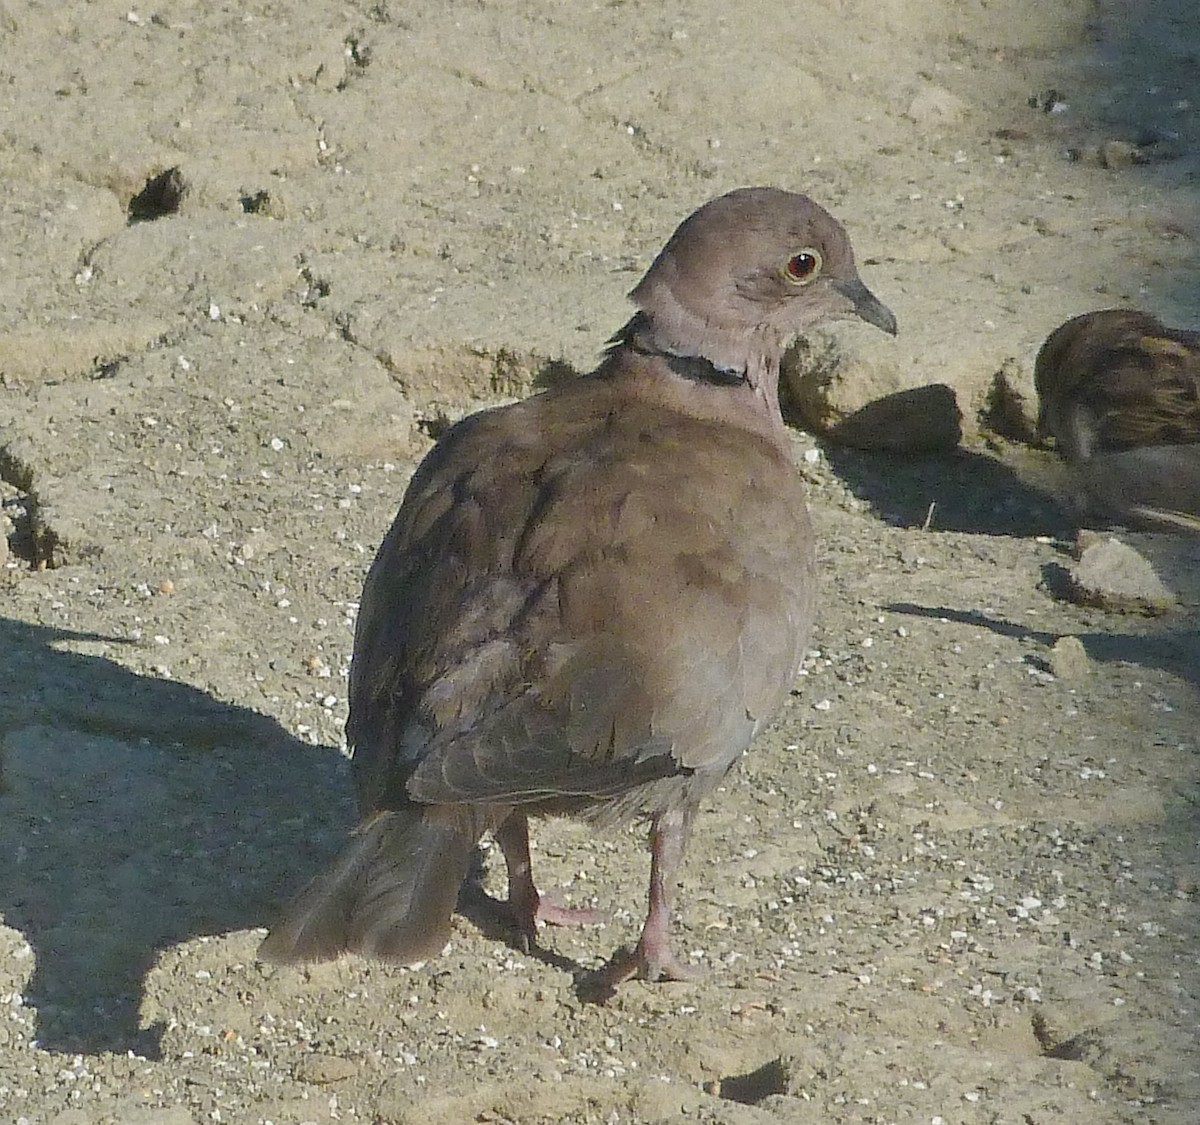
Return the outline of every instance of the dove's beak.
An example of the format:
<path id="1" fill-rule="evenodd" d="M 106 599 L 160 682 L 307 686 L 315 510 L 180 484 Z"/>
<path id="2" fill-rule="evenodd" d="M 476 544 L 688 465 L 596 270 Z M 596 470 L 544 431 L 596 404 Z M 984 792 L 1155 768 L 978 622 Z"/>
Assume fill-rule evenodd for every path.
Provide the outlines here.
<path id="1" fill-rule="evenodd" d="M 835 288 L 852 302 L 854 311 L 858 317 L 893 336 L 897 335 L 897 322 L 893 313 L 858 279 L 844 281 L 840 280 L 832 283 Z"/>

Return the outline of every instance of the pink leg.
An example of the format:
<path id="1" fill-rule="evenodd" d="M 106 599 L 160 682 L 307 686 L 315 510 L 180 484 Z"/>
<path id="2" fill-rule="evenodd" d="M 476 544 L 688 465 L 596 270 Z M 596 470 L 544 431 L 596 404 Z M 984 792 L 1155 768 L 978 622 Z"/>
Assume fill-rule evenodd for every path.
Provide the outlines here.
<path id="1" fill-rule="evenodd" d="M 602 920 L 598 912 L 587 910 L 576 910 L 547 903 L 540 896 L 532 877 L 527 818 L 523 813 L 513 812 L 493 834 L 504 856 L 508 870 L 509 884 L 509 907 L 522 944 L 526 950 L 537 945 L 537 922 L 561 925 L 595 924 Z"/>
<path id="2" fill-rule="evenodd" d="M 686 847 L 692 812 L 685 810 L 671 810 L 655 818 L 651 835 L 651 867 L 648 912 L 637 946 L 631 951 L 627 949 L 619 951 L 601 972 L 598 982 L 602 990 L 610 992 L 623 981 L 636 976 L 652 981 L 697 979 L 699 971 L 679 962 L 672 949 L 670 934 L 671 905 L 677 881 L 677 873 Z"/>

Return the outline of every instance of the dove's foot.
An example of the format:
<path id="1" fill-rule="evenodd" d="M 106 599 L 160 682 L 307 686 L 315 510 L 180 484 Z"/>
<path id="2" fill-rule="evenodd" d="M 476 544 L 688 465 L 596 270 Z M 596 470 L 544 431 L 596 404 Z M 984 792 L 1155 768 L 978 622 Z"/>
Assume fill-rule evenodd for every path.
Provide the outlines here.
<path id="1" fill-rule="evenodd" d="M 674 810 L 656 817 L 651 836 L 651 871 L 648 912 L 639 941 L 632 950 L 626 947 L 618 951 L 604 968 L 585 983 L 584 990 L 588 997 L 602 1001 L 610 997 L 622 982 L 635 977 L 654 982 L 695 980 L 703 975 L 701 971 L 678 960 L 673 951 L 670 936 L 671 898 L 675 877 L 686 843 L 691 813 L 686 810 Z"/>
<path id="2" fill-rule="evenodd" d="M 573 925 L 595 925 L 604 921 L 603 913 L 592 910 L 569 908 L 546 900 L 539 893 L 533 880 L 529 850 L 527 819 L 523 814 L 515 812 L 493 833 L 507 863 L 509 879 L 509 895 L 508 906 L 516 934 L 516 943 L 525 953 L 537 946 L 537 932 L 539 923 L 564 926 Z"/>
<path id="3" fill-rule="evenodd" d="M 607 919 L 605 913 L 599 910 L 568 907 L 547 901 L 546 897 L 540 895 L 536 911 L 536 922 L 559 926 L 580 926 L 603 925 Z"/>
<path id="4" fill-rule="evenodd" d="M 582 998 L 592 1002 L 603 1003 L 614 995 L 619 985 L 630 979 L 638 978 L 652 982 L 675 981 L 696 981 L 704 976 L 703 970 L 680 962 L 668 945 L 661 948 L 657 942 L 647 942 L 644 936 L 633 949 L 627 946 L 618 950 L 604 967 L 584 980 L 579 991 Z"/>

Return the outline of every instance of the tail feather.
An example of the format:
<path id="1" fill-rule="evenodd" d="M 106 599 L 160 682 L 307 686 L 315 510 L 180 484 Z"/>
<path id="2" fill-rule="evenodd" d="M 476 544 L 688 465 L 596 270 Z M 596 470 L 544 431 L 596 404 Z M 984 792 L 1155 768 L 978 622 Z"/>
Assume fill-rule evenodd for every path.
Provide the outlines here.
<path id="1" fill-rule="evenodd" d="M 441 952 L 449 936 L 451 917 L 476 838 L 461 828 L 427 820 L 418 808 L 381 813 L 365 824 L 326 870 L 317 876 L 289 906 L 281 923 L 267 935 L 257 953 L 262 961 L 290 963 L 332 960 L 347 951 L 403 964 L 422 960 Z"/>

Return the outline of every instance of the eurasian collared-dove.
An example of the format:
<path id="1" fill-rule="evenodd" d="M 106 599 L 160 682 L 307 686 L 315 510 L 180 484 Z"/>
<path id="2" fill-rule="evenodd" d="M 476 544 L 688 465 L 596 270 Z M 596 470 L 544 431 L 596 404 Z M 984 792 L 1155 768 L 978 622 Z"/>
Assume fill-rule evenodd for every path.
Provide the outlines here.
<path id="1" fill-rule="evenodd" d="M 603 824 L 641 815 L 651 820 L 652 857 L 648 914 L 636 948 L 614 957 L 603 977 L 610 986 L 637 972 L 651 979 L 687 975 L 670 948 L 670 903 L 693 812 L 777 711 L 793 684 L 809 634 L 814 602 L 813 535 L 776 396 L 781 356 L 792 337 L 819 322 L 857 316 L 894 335 L 896 320 L 859 279 L 847 234 L 831 215 L 803 195 L 758 187 L 731 192 L 703 206 L 681 224 L 630 296 L 639 310 L 611 342 L 598 369 L 513 405 L 482 411 L 452 426 L 420 465 L 366 580 L 355 639 L 347 730 L 363 823 L 339 857 L 302 892 L 260 948 L 263 959 L 288 962 L 332 958 L 346 951 L 405 963 L 441 951 L 472 848 L 491 831 L 507 860 L 511 911 L 520 936 L 534 943 L 538 918 L 546 916 L 530 871 L 527 816 L 570 813 Z"/>

